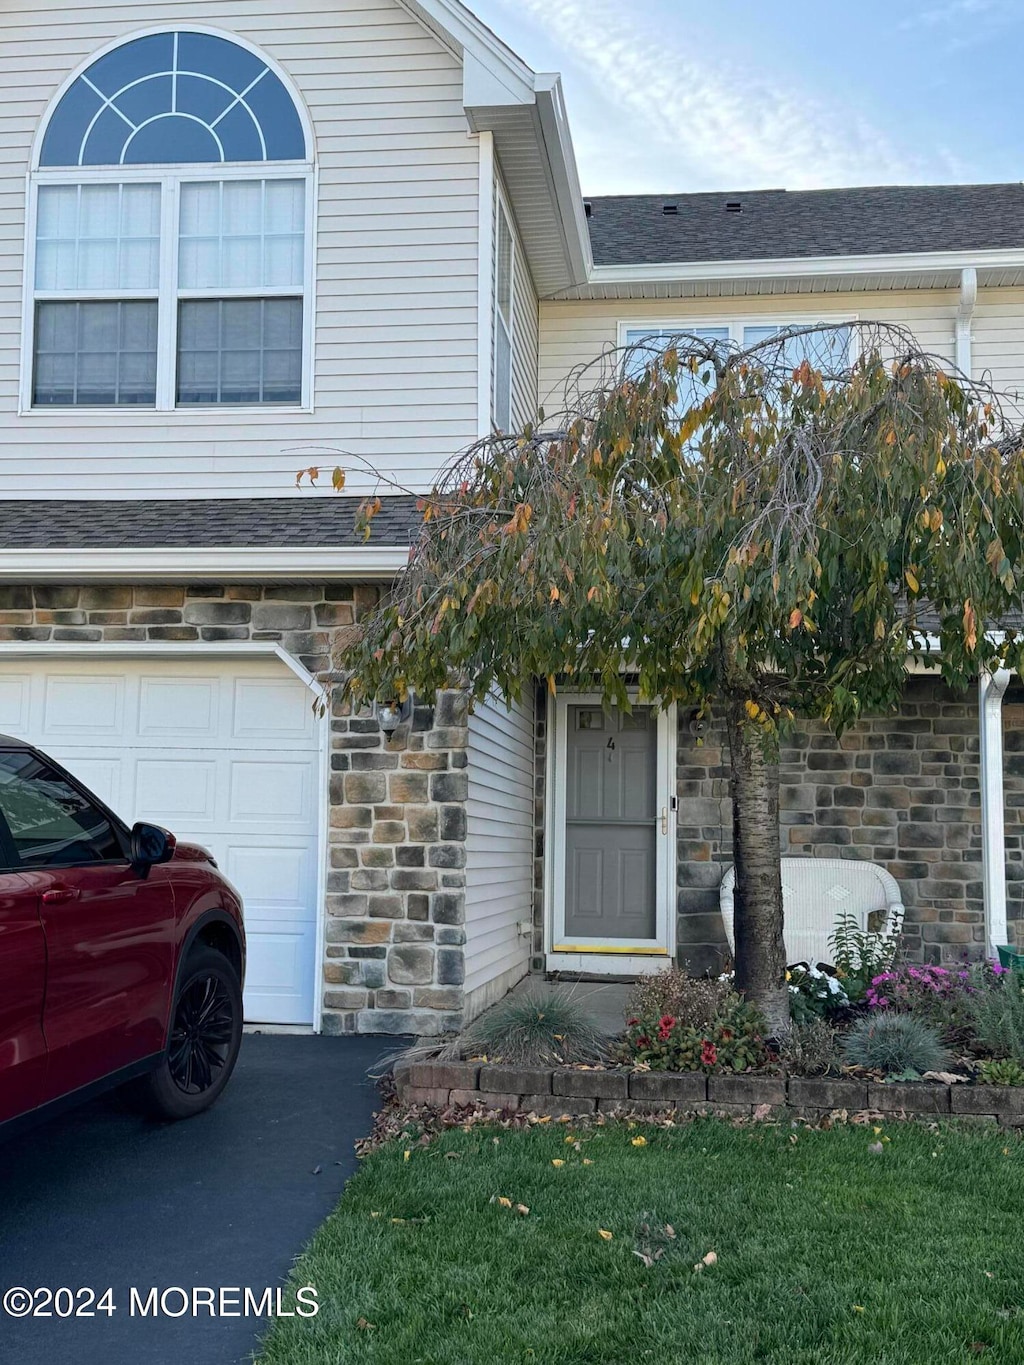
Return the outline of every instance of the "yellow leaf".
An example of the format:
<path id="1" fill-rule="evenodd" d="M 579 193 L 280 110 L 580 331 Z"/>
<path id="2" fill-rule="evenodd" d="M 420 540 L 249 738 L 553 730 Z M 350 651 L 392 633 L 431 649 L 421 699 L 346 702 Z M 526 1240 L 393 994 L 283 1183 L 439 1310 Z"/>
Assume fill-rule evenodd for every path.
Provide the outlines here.
<path id="1" fill-rule="evenodd" d="M 555 677 L 552 673 L 547 676 L 547 682 L 549 694 L 552 696 L 556 696 L 556 686 Z"/>
<path id="2" fill-rule="evenodd" d="M 411 1159 L 411 1150 L 406 1149 L 403 1154 L 403 1160 L 407 1162 Z"/>
<path id="3" fill-rule="evenodd" d="M 791 614 L 789 620 L 789 628 L 792 630 L 798 628 L 803 619 L 803 613 L 798 609 L 794 609 Z"/>
<path id="4" fill-rule="evenodd" d="M 581 1165 L 588 1166 L 593 1164 L 592 1160 L 584 1158 Z"/>
<path id="5" fill-rule="evenodd" d="M 558 1159 L 556 1158 L 551 1161 L 552 1166 L 559 1168 L 563 1167 L 565 1163 L 563 1159 Z"/>
<path id="6" fill-rule="evenodd" d="M 854 1304 L 853 1307 L 853 1311 L 857 1313 L 862 1313 L 865 1311 L 863 1306 Z"/>
<path id="7" fill-rule="evenodd" d="M 344 470 L 340 467 L 336 467 L 333 472 L 332 479 L 332 484 L 335 491 L 340 491 L 344 489 L 346 480 L 346 475 Z"/>
<path id="8" fill-rule="evenodd" d="M 560 594 L 559 590 L 556 586 L 552 586 L 550 593 L 550 602 L 553 603 L 560 601 Z"/>
<path id="9" fill-rule="evenodd" d="M 749 718 L 756 721 L 761 715 L 761 709 L 759 705 L 753 701 L 748 699 L 745 703 L 745 710 Z"/>
<path id="10" fill-rule="evenodd" d="M 512 1208 L 512 1202 L 510 1198 L 500 1196 L 497 1201 L 499 1205 L 505 1208 Z"/>
<path id="11" fill-rule="evenodd" d="M 611 1241 L 613 1238 L 613 1233 L 607 1229 L 598 1228 L 598 1234 L 604 1241 Z"/>
<path id="12" fill-rule="evenodd" d="M 914 573 L 909 567 L 905 572 L 905 578 L 908 586 L 912 593 L 918 593 L 920 586 L 919 581 Z"/>
<path id="13" fill-rule="evenodd" d="M 635 1147 L 643 1147 L 647 1145 L 647 1139 L 643 1136 L 638 1136 L 631 1139 L 631 1145 Z"/>

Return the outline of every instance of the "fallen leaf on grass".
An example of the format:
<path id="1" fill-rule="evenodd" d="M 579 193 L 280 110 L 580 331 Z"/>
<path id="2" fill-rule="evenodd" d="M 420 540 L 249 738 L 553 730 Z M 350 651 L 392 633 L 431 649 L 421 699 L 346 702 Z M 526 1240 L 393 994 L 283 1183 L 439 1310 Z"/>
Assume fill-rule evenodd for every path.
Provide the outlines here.
<path id="1" fill-rule="evenodd" d="M 555 1158 L 551 1162 L 552 1166 L 558 1168 L 563 1167 L 565 1164 L 564 1160 Z"/>
<path id="2" fill-rule="evenodd" d="M 598 1228 L 598 1234 L 603 1240 L 608 1241 L 613 1240 L 613 1233 L 607 1229 Z"/>
<path id="3" fill-rule="evenodd" d="M 631 1138 L 631 1145 L 635 1147 L 645 1147 L 647 1144 L 647 1139 L 642 1136 Z"/>
<path id="4" fill-rule="evenodd" d="M 716 1264 L 718 1259 L 717 1255 L 714 1251 L 710 1251 L 702 1257 L 700 1261 L 693 1266 L 695 1272 L 702 1272 L 705 1268 L 710 1267 Z"/>
<path id="5" fill-rule="evenodd" d="M 884 1147 L 882 1142 L 874 1142 L 868 1145 L 868 1152 L 874 1155 L 884 1154 Z"/>
<path id="6" fill-rule="evenodd" d="M 864 1313 L 865 1310 L 863 1306 L 854 1304 L 852 1307 L 854 1312 L 859 1313 Z"/>
<path id="7" fill-rule="evenodd" d="M 770 1116 L 772 1108 L 770 1104 L 765 1103 L 756 1106 L 753 1112 L 753 1119 L 756 1121 L 762 1121 Z"/>
<path id="8" fill-rule="evenodd" d="M 373 1330 L 376 1328 L 376 1324 L 370 1322 L 364 1317 L 359 1317 L 356 1322 L 357 1329 L 366 1331 L 367 1330 Z"/>
<path id="9" fill-rule="evenodd" d="M 497 1198 L 497 1203 L 504 1208 L 512 1208 L 512 1202 L 510 1198 L 501 1196 Z"/>
<path id="10" fill-rule="evenodd" d="M 529 1207 L 519 1203 L 515 1205 L 515 1211 L 522 1216 L 527 1216 L 530 1211 Z"/>
<path id="11" fill-rule="evenodd" d="M 403 1154 L 403 1159 L 406 1163 L 411 1159 L 411 1150 L 406 1149 Z"/>
<path id="12" fill-rule="evenodd" d="M 584 1158 L 581 1165 L 588 1166 L 593 1164 L 593 1160 Z"/>

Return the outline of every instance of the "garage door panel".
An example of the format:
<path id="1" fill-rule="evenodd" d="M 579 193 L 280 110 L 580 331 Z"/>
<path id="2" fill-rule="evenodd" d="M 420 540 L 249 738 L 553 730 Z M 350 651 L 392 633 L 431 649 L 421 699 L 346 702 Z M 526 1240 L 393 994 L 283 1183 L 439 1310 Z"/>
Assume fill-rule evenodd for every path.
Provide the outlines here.
<path id="1" fill-rule="evenodd" d="M 313 812 L 312 772 L 308 762 L 289 762 L 278 759 L 273 762 L 247 761 L 233 761 L 230 766 L 230 797 L 228 815 L 232 823 L 237 822 L 308 828 Z"/>
<path id="2" fill-rule="evenodd" d="M 213 761 L 203 761 L 193 758 L 149 758 L 139 757 L 134 759 L 135 767 L 134 799 L 132 803 L 133 819 L 160 823 L 173 830 L 189 825 L 194 828 L 211 827 L 216 823 L 217 764 Z"/>
<path id="3" fill-rule="evenodd" d="M 27 675 L 0 675 L 0 733 L 19 735 L 26 731 L 29 724 L 31 696 L 31 678 Z"/>
<path id="4" fill-rule="evenodd" d="M 220 684 L 218 679 L 190 679 L 178 677 L 169 678 L 142 678 L 140 687 L 138 733 L 141 738 L 215 738 L 219 728 L 219 700 Z"/>
<path id="5" fill-rule="evenodd" d="M 142 819 L 167 826 L 182 840 L 208 846 L 245 901 L 249 961 L 245 994 L 246 1016 L 252 1022 L 310 1024 L 313 1020 L 318 915 L 320 727 L 328 723 L 314 716 L 309 691 L 279 661 L 205 659 L 182 661 L 83 659 L 0 664 L 0 731 L 25 738 L 51 754 L 129 823 Z"/>
<path id="6" fill-rule="evenodd" d="M 274 681 L 240 678 L 235 680 L 233 737 L 241 739 L 257 739 L 271 747 L 275 741 L 289 741 L 311 737 L 315 731 L 312 701 L 308 693 L 291 680 Z"/>
<path id="7" fill-rule="evenodd" d="M 121 737 L 124 725 L 126 679 L 115 676 L 77 676 L 73 674 L 51 674 L 45 681 L 43 704 L 42 733 L 45 738 L 73 735 L 104 736 L 113 739 Z"/>
<path id="8" fill-rule="evenodd" d="M 247 1014 L 254 1019 L 286 1024 L 304 1024 L 309 1022 L 309 1003 L 313 990 L 313 965 L 315 953 L 315 933 L 312 927 L 304 926 L 291 933 L 270 930 L 250 937 L 245 994 Z"/>
<path id="9" fill-rule="evenodd" d="M 274 921 L 296 922 L 307 918 L 305 889 L 309 882 L 316 848 L 309 844 L 293 846 L 253 846 L 233 840 L 227 844 L 222 865 L 228 877 L 238 888 L 246 903 L 247 917 L 252 923 Z"/>

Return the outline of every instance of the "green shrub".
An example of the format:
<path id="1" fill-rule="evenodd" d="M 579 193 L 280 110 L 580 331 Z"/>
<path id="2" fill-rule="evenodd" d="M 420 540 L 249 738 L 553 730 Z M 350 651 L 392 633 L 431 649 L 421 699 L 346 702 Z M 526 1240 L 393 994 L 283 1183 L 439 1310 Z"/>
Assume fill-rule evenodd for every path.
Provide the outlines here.
<path id="1" fill-rule="evenodd" d="M 889 1075 L 920 1075 L 927 1071 L 943 1069 L 948 1063 L 948 1058 L 937 1031 L 926 1022 L 911 1014 L 878 1011 L 858 1020 L 845 1036 L 843 1051 L 846 1062 L 869 1070 L 877 1070 Z"/>
<path id="2" fill-rule="evenodd" d="M 778 1051 L 779 1059 L 789 1073 L 800 1076 L 822 1076 L 837 1067 L 840 1059 L 840 1051 L 837 1032 L 821 1017 L 811 1017 L 801 1023 L 794 1019 L 788 1031 L 780 1041 Z"/>
<path id="3" fill-rule="evenodd" d="M 769 1059 L 764 1041 L 765 1023 L 757 1008 L 730 991 L 719 1003 L 713 1016 L 698 1027 L 672 1014 L 629 1016 L 624 1039 L 618 1051 L 619 1060 L 629 1063 L 641 1063 L 653 1070 L 683 1071 L 702 1070 L 708 1073 L 727 1071 L 740 1072 L 762 1064 Z"/>
<path id="4" fill-rule="evenodd" d="M 1024 1086 L 1024 1066 L 1012 1058 L 1006 1059 L 999 1059 L 987 1058 L 980 1062 L 978 1069 L 978 1081 L 984 1084 L 1011 1086 Z"/>
<path id="5" fill-rule="evenodd" d="M 584 1008 L 570 996 L 559 994 L 548 996 L 524 994 L 510 996 L 486 1012 L 465 1031 L 461 1039 L 463 1055 L 484 1055 L 514 1066 L 539 1066 L 599 1060 L 606 1048 L 607 1038 Z"/>
<path id="6" fill-rule="evenodd" d="M 1020 974 L 986 965 L 974 969 L 972 976 L 972 993 L 969 998 L 974 1047 L 996 1059 L 1011 1059 L 1024 1065 L 1024 995 Z"/>
<path id="7" fill-rule="evenodd" d="M 656 1020 L 669 1016 L 686 1026 L 698 1029 L 707 1027 L 722 1005 L 733 992 L 729 980 L 690 976 L 684 968 L 674 965 L 666 970 L 642 978 L 635 986 L 629 997 L 626 1013 L 626 1019 Z"/>

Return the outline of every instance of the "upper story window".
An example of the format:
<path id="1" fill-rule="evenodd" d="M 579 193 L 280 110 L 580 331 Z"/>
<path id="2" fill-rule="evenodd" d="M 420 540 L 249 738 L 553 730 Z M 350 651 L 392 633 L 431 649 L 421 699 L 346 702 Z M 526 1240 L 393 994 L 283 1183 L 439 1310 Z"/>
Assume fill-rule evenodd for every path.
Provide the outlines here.
<path id="1" fill-rule="evenodd" d="M 97 406 L 169 408 L 234 405 L 304 406 L 309 404 L 312 174 L 307 134 L 295 100 L 264 58 L 235 42 L 206 32 L 180 31 L 151 34 L 123 43 L 100 57 L 74 79 L 53 108 L 44 131 L 33 181 L 34 226 L 26 406 L 45 408 Z"/>
<path id="2" fill-rule="evenodd" d="M 495 244 L 495 284 L 493 381 L 492 390 L 492 419 L 494 427 L 508 433 L 512 426 L 512 376 L 513 354 L 515 248 L 511 224 L 504 204 L 499 195 L 497 205 Z"/>

